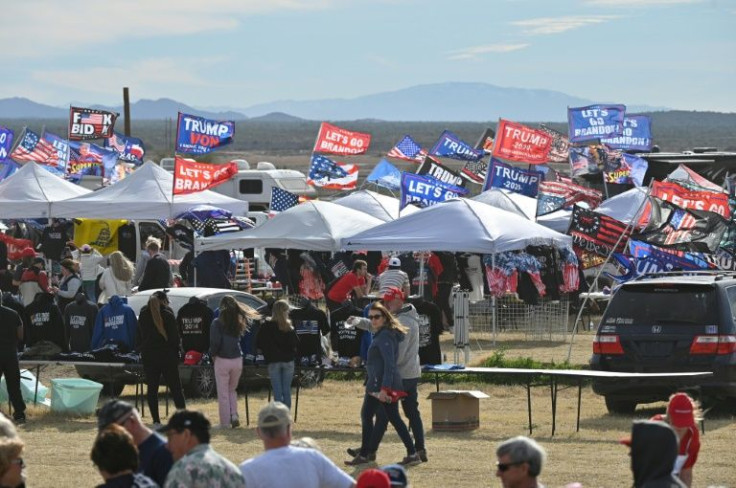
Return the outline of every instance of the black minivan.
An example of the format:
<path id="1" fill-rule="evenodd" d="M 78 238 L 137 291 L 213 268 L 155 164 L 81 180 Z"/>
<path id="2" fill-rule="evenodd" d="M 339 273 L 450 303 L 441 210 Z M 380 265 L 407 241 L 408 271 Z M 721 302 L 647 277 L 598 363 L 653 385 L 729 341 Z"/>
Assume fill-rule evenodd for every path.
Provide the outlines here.
<path id="1" fill-rule="evenodd" d="M 590 362 L 592 370 L 649 373 L 713 371 L 713 376 L 694 379 L 636 379 L 611 382 L 593 381 L 593 392 L 604 396 L 608 411 L 612 413 L 633 413 L 637 404 L 663 401 L 676 391 L 691 390 L 702 399 L 717 402 L 728 401 L 731 409 L 736 402 L 736 273 L 720 271 L 708 272 L 676 272 L 649 274 L 623 284 L 614 294 L 601 320 L 593 344 L 593 355 Z"/>

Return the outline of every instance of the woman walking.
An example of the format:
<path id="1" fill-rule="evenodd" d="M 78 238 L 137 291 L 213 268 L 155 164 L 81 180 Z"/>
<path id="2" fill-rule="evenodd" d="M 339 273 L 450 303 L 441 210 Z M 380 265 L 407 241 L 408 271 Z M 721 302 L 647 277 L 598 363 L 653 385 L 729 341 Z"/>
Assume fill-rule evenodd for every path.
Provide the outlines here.
<path id="1" fill-rule="evenodd" d="M 160 379 L 162 375 L 170 391 L 177 410 L 186 408 L 178 367 L 179 336 L 175 317 L 165 292 L 158 291 L 152 294 L 147 304 L 141 310 L 138 321 L 138 338 L 139 348 L 142 354 L 142 361 L 148 387 L 147 392 L 147 400 L 154 424 L 160 424 L 158 405 L 158 391 Z"/>
<path id="2" fill-rule="evenodd" d="M 291 405 L 291 384 L 293 379 L 295 366 L 294 361 L 296 355 L 298 338 L 289 318 L 289 303 L 284 300 L 279 300 L 272 306 L 272 316 L 261 326 L 256 342 L 257 346 L 262 352 L 268 367 L 268 371 L 275 401 L 283 403 L 290 409 Z"/>
<path id="3" fill-rule="evenodd" d="M 235 428 L 240 425 L 237 409 L 237 394 L 236 390 L 243 367 L 242 352 L 240 345 L 240 339 L 249 327 L 249 321 L 261 318 L 259 313 L 245 305 L 240 303 L 231 295 L 227 295 L 222 298 L 219 307 L 219 316 L 213 322 L 210 329 L 210 354 L 214 362 L 216 384 L 220 422 L 220 428 L 230 427 Z"/>
<path id="4" fill-rule="evenodd" d="M 405 393 L 401 391 L 403 387 L 397 366 L 398 345 L 408 330 L 379 302 L 375 302 L 371 305 L 369 316 L 374 336 L 367 353 L 366 374 L 366 388 L 363 405 L 361 410 L 362 430 L 361 448 L 359 454 L 352 459 L 345 462 L 346 465 L 354 466 L 371 462 L 369 455 L 377 452 L 378 442 L 374 435 L 374 418 L 381 408 L 404 444 L 408 455 L 398 464 L 407 465 L 415 465 L 421 463 L 408 429 L 399 414 L 398 401 Z"/>
<path id="5" fill-rule="evenodd" d="M 110 298 L 115 295 L 123 297 L 131 295 L 132 282 L 134 271 L 134 265 L 119 251 L 115 251 L 109 255 L 109 267 L 103 272 L 99 282 L 101 293 L 98 299 L 98 304 L 104 304 L 108 302 Z"/>

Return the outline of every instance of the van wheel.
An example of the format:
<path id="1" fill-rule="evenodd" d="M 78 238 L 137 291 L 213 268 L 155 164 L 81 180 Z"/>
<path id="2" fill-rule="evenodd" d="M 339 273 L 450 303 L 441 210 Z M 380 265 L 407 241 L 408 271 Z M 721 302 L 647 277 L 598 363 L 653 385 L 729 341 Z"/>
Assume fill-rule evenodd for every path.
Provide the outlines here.
<path id="1" fill-rule="evenodd" d="M 605 396 L 605 402 L 608 412 L 612 414 L 626 415 L 630 415 L 634 413 L 636 408 L 637 403 L 634 401 L 617 399 L 614 397 Z"/>
<path id="2" fill-rule="evenodd" d="M 199 366 L 192 371 L 188 387 L 189 392 L 193 397 L 210 398 L 216 393 L 216 386 L 214 368 L 211 366 Z"/>

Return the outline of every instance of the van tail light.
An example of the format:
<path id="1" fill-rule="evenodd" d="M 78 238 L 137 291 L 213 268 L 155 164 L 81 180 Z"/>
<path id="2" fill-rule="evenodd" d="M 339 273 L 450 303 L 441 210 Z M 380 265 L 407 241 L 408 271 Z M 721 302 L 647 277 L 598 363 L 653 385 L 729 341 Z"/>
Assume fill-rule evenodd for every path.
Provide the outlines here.
<path id="1" fill-rule="evenodd" d="M 619 335 L 595 335 L 593 342 L 593 354 L 610 355 L 621 355 L 625 353 L 621 344 Z"/>
<path id="2" fill-rule="evenodd" d="M 690 350 L 690 355 L 726 355 L 736 352 L 736 335 L 697 335 L 693 340 Z"/>

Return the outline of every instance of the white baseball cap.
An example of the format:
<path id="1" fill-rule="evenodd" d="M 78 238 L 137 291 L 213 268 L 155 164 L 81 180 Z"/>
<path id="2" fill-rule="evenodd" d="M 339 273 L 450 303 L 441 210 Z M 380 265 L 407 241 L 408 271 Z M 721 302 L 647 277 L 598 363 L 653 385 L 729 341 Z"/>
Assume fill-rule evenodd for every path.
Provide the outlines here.
<path id="1" fill-rule="evenodd" d="M 393 257 L 389 259 L 388 266 L 393 267 L 399 267 L 401 266 L 401 262 L 399 258 L 397 257 Z"/>

